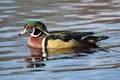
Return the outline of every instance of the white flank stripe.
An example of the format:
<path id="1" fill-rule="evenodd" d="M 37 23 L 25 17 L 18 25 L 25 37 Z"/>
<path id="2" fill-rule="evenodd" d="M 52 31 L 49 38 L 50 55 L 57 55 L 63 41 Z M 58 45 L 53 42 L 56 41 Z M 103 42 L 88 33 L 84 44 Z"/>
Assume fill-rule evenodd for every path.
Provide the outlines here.
<path id="1" fill-rule="evenodd" d="M 46 37 L 44 37 L 44 39 L 42 41 L 42 49 L 43 55 L 42 55 L 44 58 L 47 57 L 47 54 L 45 50 L 45 43 Z"/>

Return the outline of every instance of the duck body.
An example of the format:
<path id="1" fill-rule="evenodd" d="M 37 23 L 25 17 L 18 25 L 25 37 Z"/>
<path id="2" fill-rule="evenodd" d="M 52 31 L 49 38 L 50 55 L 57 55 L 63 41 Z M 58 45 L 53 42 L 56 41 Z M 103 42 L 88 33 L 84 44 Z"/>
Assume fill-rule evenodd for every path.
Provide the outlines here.
<path id="1" fill-rule="evenodd" d="M 70 48 L 79 47 L 80 45 L 79 46 L 80 43 L 79 42 L 83 36 L 85 36 L 93 34 L 92 32 L 82 32 L 84 33 L 77 32 L 63 31 L 53 31 L 55 32 L 50 32 L 50 34 L 45 36 L 34 37 L 30 37 L 28 41 L 29 46 L 39 48 L 43 48 L 43 46 L 46 48 L 53 48 L 57 49 L 66 48 Z"/>
<path id="2" fill-rule="evenodd" d="M 89 47 L 92 46 L 96 47 L 95 44 L 97 42 L 101 40 L 107 39 L 109 37 L 107 36 L 90 36 L 95 33 L 91 32 L 78 32 L 62 31 L 58 31 L 48 32 L 44 24 L 38 21 L 30 21 L 28 22 L 27 22 L 24 28 L 24 30 L 21 34 L 20 32 L 20 35 L 24 34 L 28 32 L 32 35 L 31 36 L 28 41 L 29 46 L 37 48 L 41 48 L 48 49 L 48 48 L 55 49 L 70 48 L 81 47 L 85 47 L 85 46 Z"/>
<path id="3" fill-rule="evenodd" d="M 81 33 L 77 32 L 63 31 L 53 31 L 55 32 L 51 32 L 49 35 L 45 36 L 45 47 L 48 48 L 62 49 L 63 48 L 73 48 L 81 46 L 80 45 L 80 43 L 79 43 L 82 38 L 82 37 L 93 34 L 92 32 L 85 32 Z"/>

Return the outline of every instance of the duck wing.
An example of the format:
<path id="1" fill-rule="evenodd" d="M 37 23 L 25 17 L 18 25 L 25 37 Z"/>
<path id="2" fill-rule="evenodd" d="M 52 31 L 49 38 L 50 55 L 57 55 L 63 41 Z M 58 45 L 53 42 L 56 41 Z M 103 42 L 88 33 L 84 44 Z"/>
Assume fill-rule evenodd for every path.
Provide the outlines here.
<path id="1" fill-rule="evenodd" d="M 77 40 L 75 41 L 80 41 L 82 37 L 88 36 L 94 34 L 93 32 L 77 32 L 63 31 L 55 31 L 51 32 L 48 32 L 51 34 L 47 36 L 47 39 L 58 39 L 62 40 L 66 42 L 72 39 Z"/>
<path id="2" fill-rule="evenodd" d="M 90 36 L 91 35 L 95 33 L 92 32 L 73 32 L 72 34 L 72 38 L 76 40 L 76 41 L 80 41 L 82 37 Z"/>

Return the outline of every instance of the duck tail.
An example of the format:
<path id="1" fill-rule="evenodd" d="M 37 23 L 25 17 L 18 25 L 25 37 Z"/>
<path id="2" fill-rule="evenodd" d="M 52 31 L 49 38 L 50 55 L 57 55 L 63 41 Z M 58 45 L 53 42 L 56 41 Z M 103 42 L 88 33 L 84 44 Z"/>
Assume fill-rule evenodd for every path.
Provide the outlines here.
<path id="1" fill-rule="evenodd" d="M 89 36 L 85 38 L 80 41 L 80 46 L 81 46 L 88 48 L 92 48 L 90 47 L 94 48 L 98 48 L 99 47 L 95 44 L 99 41 L 104 40 L 108 38 L 108 36 Z"/>

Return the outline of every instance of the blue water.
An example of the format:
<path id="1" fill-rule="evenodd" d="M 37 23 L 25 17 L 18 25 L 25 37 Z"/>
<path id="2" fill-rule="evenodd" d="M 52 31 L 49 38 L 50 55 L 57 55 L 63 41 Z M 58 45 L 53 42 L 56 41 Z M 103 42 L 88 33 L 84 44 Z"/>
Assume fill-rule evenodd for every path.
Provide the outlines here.
<path id="1" fill-rule="evenodd" d="M 28 0 L 0 0 L 0 80 L 107 80 L 105 79 L 112 80 L 119 80 L 120 70 L 120 34 L 119 36 L 120 30 L 120 1 L 118 0 Z M 18 35 L 23 29 L 24 23 L 29 20 L 35 20 L 43 22 L 48 27 L 46 28 L 50 31 L 61 30 L 65 30 L 79 32 L 84 32 L 91 31 L 97 33 L 94 35 L 104 35 L 109 36 L 109 39 L 96 43 L 103 49 L 95 49 L 95 51 L 90 54 L 83 52 L 84 53 L 78 52 L 79 53 L 73 52 L 70 54 L 61 54 L 66 52 L 64 51 L 59 53 L 62 53 L 60 54 L 56 54 L 54 53 L 49 56 L 47 61 L 44 61 L 37 64 L 29 63 L 25 62 L 24 59 L 29 57 L 31 53 L 28 46 L 27 41 L 29 37 L 29 35 L 27 35 L 20 37 Z"/>

